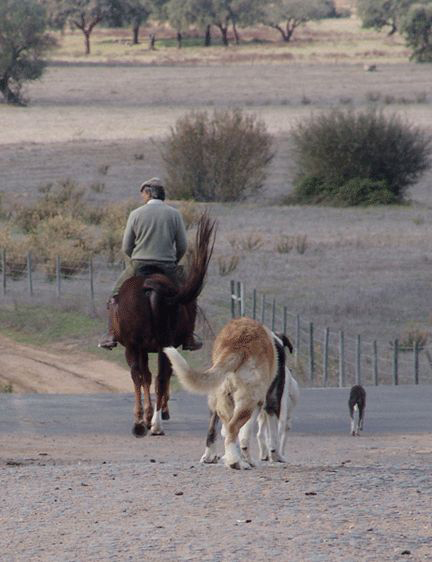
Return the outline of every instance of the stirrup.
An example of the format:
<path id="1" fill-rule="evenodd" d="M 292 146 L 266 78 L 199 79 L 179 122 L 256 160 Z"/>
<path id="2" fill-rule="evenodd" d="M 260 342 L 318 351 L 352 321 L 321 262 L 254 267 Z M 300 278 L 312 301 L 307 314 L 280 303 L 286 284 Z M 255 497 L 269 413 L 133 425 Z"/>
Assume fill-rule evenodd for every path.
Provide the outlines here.
<path id="1" fill-rule="evenodd" d="M 117 346 L 117 341 L 108 335 L 109 336 L 104 336 L 104 338 L 98 343 L 98 347 L 104 349 L 112 350 L 113 348 Z"/>

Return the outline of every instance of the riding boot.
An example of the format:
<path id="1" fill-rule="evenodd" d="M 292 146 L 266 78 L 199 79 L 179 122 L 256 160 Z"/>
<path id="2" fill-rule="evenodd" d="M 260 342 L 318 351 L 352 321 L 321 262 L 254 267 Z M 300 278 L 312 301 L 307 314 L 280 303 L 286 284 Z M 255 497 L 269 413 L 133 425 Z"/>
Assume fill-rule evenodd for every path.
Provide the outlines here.
<path id="1" fill-rule="evenodd" d="M 193 351 L 201 349 L 204 343 L 194 333 L 195 322 L 197 313 L 197 305 L 196 301 L 194 301 L 187 305 L 187 309 L 190 323 L 190 332 L 186 334 L 182 346 L 183 350 Z"/>
<path id="2" fill-rule="evenodd" d="M 115 337 L 113 325 L 113 317 L 116 311 L 118 301 L 117 300 L 117 294 L 116 296 L 111 297 L 107 304 L 108 316 L 108 331 L 102 338 L 98 345 L 98 347 L 111 350 L 118 345 Z"/>

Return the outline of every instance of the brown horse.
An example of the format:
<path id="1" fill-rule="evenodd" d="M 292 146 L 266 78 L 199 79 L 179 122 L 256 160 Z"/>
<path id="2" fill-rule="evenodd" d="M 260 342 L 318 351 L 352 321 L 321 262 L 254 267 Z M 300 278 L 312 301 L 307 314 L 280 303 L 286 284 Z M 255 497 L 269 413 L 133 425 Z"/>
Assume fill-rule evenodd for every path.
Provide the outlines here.
<path id="1" fill-rule="evenodd" d="M 215 235 L 215 223 L 205 212 L 200 218 L 197 228 L 195 246 L 191 254 L 189 272 L 184 282 L 178 287 L 167 276 L 160 273 L 153 273 L 147 276 L 134 277 L 125 281 L 119 292 L 117 311 L 113 318 L 113 327 L 117 341 L 125 347 L 125 352 L 135 389 L 135 420 L 133 432 L 137 437 L 144 436 L 150 427 L 152 435 L 163 435 L 162 419 L 169 419 L 168 403 L 170 378 L 172 373 L 171 364 L 161 349 L 166 346 L 178 346 L 183 343 L 185 334 L 189 334 L 193 329 L 196 313 L 196 300 L 203 287 L 209 261 L 213 250 Z M 153 409 L 150 393 L 152 377 L 148 364 L 148 355 L 151 351 L 158 354 L 158 372 L 155 383 L 156 409 Z M 144 395 L 144 410 L 141 398 L 141 387 Z"/>

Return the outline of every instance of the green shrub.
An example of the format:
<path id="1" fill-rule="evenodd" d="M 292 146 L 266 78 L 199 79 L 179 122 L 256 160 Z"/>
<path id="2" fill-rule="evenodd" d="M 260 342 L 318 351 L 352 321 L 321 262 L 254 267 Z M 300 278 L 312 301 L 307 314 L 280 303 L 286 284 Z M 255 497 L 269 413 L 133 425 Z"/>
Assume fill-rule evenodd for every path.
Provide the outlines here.
<path id="1" fill-rule="evenodd" d="M 307 122 L 298 125 L 293 133 L 294 145 L 294 153 L 297 169 L 295 184 L 298 201 L 316 203 L 333 201 L 336 197 L 340 202 L 343 195 L 358 201 L 359 193 L 376 193 L 381 189 L 392 193 L 391 199 L 386 192 L 381 199 L 389 202 L 402 201 L 407 188 L 417 180 L 430 164 L 431 137 L 395 114 L 388 115 L 381 111 L 369 109 L 358 112 L 351 110 L 335 110 L 311 117 Z M 365 179 L 375 183 L 375 187 L 360 185 Z M 340 188 L 356 178 L 356 185 L 351 184 L 340 192 Z"/>
<path id="2" fill-rule="evenodd" d="M 354 178 L 340 186 L 334 194 L 334 202 L 344 206 L 369 205 L 391 204 L 396 202 L 395 195 L 389 190 L 385 181 L 376 181 L 365 178 Z"/>
<path id="3" fill-rule="evenodd" d="M 167 188 L 170 197 L 174 199 L 194 199 L 198 201 L 234 201 L 243 199 L 261 188 L 266 175 L 266 168 L 273 156 L 271 148 L 271 138 L 266 129 L 265 124 L 254 116 L 245 114 L 239 110 L 219 110 L 210 115 L 206 112 L 192 112 L 179 119 L 171 130 L 170 136 L 163 143 L 161 153 L 166 168 Z"/>
<path id="4" fill-rule="evenodd" d="M 366 178 L 354 178 L 349 180 L 341 185 L 333 184 L 327 184 L 318 178 L 312 177 L 308 177 L 297 184 L 294 193 L 294 202 L 299 203 L 326 204 L 338 206 L 379 205 L 396 203 L 397 199 L 389 189 L 385 181 L 376 181 Z"/>

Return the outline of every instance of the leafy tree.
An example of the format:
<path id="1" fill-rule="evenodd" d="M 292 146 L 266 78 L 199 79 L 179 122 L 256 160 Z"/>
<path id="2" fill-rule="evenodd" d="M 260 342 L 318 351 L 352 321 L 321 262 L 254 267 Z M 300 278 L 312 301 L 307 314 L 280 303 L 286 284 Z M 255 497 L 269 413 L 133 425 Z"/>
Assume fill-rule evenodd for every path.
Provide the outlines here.
<path id="1" fill-rule="evenodd" d="M 46 14 L 48 27 L 55 30 L 59 30 L 63 32 L 66 22 L 66 14 L 60 8 L 61 0 L 36 0 L 38 4 L 44 8 Z"/>
<path id="2" fill-rule="evenodd" d="M 110 15 L 110 4 L 108 0 L 64 0 L 59 2 L 57 17 L 63 18 L 70 23 L 71 26 L 81 30 L 85 39 L 85 54 L 90 54 L 90 37 L 94 27 L 100 23 Z"/>
<path id="3" fill-rule="evenodd" d="M 152 9 L 152 4 L 150 0 L 128 0 L 125 2 L 126 6 L 126 20 L 132 24 L 133 40 L 133 44 L 135 45 L 139 43 L 139 33 L 140 27 L 149 17 L 151 13 Z"/>
<path id="4" fill-rule="evenodd" d="M 195 15 L 192 9 L 192 3 L 184 0 L 170 0 L 166 6 L 166 17 L 170 24 L 177 32 L 177 37 L 178 47 L 181 48 L 183 34 L 195 20 Z"/>
<path id="5" fill-rule="evenodd" d="M 44 9 L 33 0 L 0 0 L 0 91 L 8 103 L 24 105 L 21 92 L 24 81 L 33 80 L 40 78 L 45 68 L 43 57 L 48 49 L 55 45 L 55 41 L 46 33 L 47 21 Z"/>
<path id="6" fill-rule="evenodd" d="M 333 3 L 326 0 L 277 0 L 268 4 L 264 20 L 265 24 L 279 31 L 284 41 L 289 42 L 297 28 L 312 20 L 317 20 L 331 16 L 334 9 Z"/>
<path id="7" fill-rule="evenodd" d="M 403 21 L 401 30 L 405 37 L 407 43 L 413 50 L 412 58 L 419 62 L 432 62 L 432 3 L 421 3 L 412 5 Z"/>
<path id="8" fill-rule="evenodd" d="M 239 37 L 237 27 L 253 25 L 262 21 L 265 13 L 265 7 L 266 1 L 260 0 L 232 0 L 227 3 L 236 44 L 239 44 Z"/>
<path id="9" fill-rule="evenodd" d="M 372 28 L 380 30 L 386 27 L 390 28 L 388 34 L 391 35 L 400 29 L 401 21 L 411 5 L 417 0 L 358 0 L 357 5 L 357 10 L 362 22 L 363 28 Z"/>

